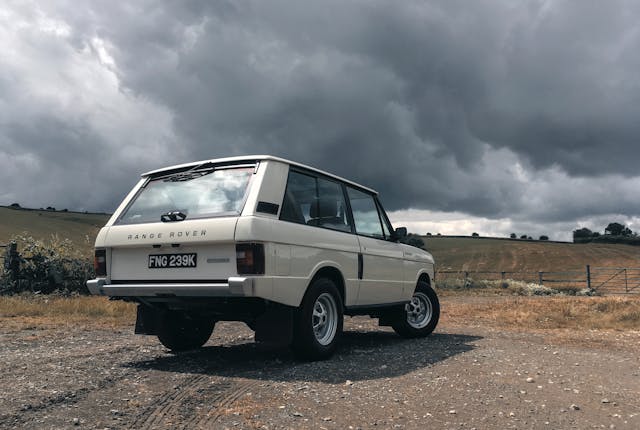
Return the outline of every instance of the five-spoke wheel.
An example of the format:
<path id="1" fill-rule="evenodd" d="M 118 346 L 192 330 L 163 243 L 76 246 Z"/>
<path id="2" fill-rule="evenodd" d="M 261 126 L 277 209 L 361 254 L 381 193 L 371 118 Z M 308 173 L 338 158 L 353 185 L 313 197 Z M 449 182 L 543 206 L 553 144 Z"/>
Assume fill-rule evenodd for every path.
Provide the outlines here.
<path id="1" fill-rule="evenodd" d="M 318 360 L 325 359 L 332 355 L 335 349 L 342 330 L 343 322 L 343 312 L 341 296 L 332 280 L 325 278 L 318 278 L 312 282 L 304 297 L 301 305 L 296 312 L 292 346 L 294 353 L 299 357 L 306 360 Z"/>
<path id="2" fill-rule="evenodd" d="M 439 320 L 440 308 L 439 302 L 435 291 L 425 282 L 419 282 L 410 302 L 405 305 L 403 311 L 398 314 L 395 321 L 392 325 L 393 329 L 401 336 L 410 338 L 427 336 L 434 330 Z"/>

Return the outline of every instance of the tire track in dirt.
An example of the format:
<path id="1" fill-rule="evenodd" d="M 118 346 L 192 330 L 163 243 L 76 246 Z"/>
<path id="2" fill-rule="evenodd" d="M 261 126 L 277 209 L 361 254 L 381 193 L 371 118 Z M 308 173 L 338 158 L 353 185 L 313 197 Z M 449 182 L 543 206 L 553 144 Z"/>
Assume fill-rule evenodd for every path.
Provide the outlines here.
<path id="1" fill-rule="evenodd" d="M 136 417 L 131 426 L 137 429 L 143 429 L 172 428 L 176 429 L 199 428 L 209 426 L 217 421 L 223 414 L 224 408 L 228 407 L 258 383 L 256 381 L 246 380 L 240 381 L 226 380 L 214 381 L 209 375 L 192 376 L 181 383 L 180 388 L 164 393 L 153 405 Z"/>
<path id="2" fill-rule="evenodd" d="M 25 406 L 17 413 L 0 415 L 0 428 L 14 427 L 18 425 L 26 425 L 30 420 L 30 416 L 35 413 L 55 407 L 62 404 L 70 405 L 75 404 L 88 397 L 93 392 L 100 391 L 113 386 L 122 380 L 128 377 L 128 375 L 122 375 L 118 377 L 108 377 L 100 381 L 93 387 L 86 387 L 73 391 L 64 392 L 54 396 L 45 397 L 37 404 L 29 404 Z"/>
<path id="3" fill-rule="evenodd" d="M 105 356 L 111 356 L 122 353 L 138 351 L 140 347 L 136 345 L 126 345 L 108 349 L 78 353 L 76 354 L 72 353 L 68 353 L 56 355 L 44 355 L 41 357 L 30 357 L 30 360 L 37 361 L 40 368 L 44 365 L 65 360 L 74 359 L 89 359 L 94 360 L 98 357 Z M 0 366 L 0 372 L 5 370 L 5 367 L 10 368 L 14 363 L 9 363 L 6 367 L 7 362 Z"/>
<path id="4" fill-rule="evenodd" d="M 239 399 L 251 389 L 258 384 L 256 381 L 250 381 L 246 380 L 236 384 L 236 386 L 220 397 L 213 414 L 207 414 L 194 423 L 196 428 L 210 428 L 210 425 L 216 422 L 223 415 L 224 409 L 230 406 Z M 190 428 L 189 423 L 182 428 Z"/>

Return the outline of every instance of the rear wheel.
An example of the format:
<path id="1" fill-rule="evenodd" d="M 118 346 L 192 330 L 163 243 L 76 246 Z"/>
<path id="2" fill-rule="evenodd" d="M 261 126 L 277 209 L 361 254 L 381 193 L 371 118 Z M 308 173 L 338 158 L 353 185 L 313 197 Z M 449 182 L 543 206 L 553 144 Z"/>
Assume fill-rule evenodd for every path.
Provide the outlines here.
<path id="1" fill-rule="evenodd" d="M 164 346 L 173 351 L 184 351 L 199 348 L 207 342 L 211 335 L 214 328 L 215 322 L 211 320 L 194 317 L 184 313 L 172 312 L 167 312 L 161 319 L 158 329 L 158 338 Z"/>
<path id="2" fill-rule="evenodd" d="M 311 361 L 325 359 L 331 356 L 335 350 L 343 327 L 343 313 L 341 297 L 334 283 L 329 279 L 321 278 L 314 281 L 310 286 L 301 304 L 296 313 L 292 346 L 294 353 L 300 358 Z"/>
<path id="3" fill-rule="evenodd" d="M 392 325 L 393 328 L 400 336 L 410 338 L 423 337 L 429 335 L 435 328 L 438 322 L 440 313 L 440 308 L 439 301 L 435 292 L 428 283 L 420 281 L 418 284 L 410 302 L 406 304 L 398 318 Z"/>

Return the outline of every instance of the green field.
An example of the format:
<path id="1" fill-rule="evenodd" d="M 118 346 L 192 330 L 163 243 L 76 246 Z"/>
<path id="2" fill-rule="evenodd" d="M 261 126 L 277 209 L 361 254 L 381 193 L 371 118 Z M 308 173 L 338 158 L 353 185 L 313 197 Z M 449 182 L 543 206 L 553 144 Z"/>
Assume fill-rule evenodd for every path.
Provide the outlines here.
<path id="1" fill-rule="evenodd" d="M 586 265 L 594 267 L 640 267 L 640 247 L 620 244 L 581 244 L 482 238 L 462 237 L 431 236 L 423 238 L 427 248 L 434 256 L 439 270 L 448 271 L 492 271 L 523 272 L 584 270 Z"/>
<path id="2" fill-rule="evenodd" d="M 70 212 L 38 210 L 25 210 L 0 207 L 0 244 L 5 244 L 13 237 L 17 235 L 26 234 L 41 240 L 50 240 L 54 234 L 60 239 L 69 239 L 75 244 L 79 251 L 91 253 L 96 234 L 109 218 L 109 215 L 101 214 L 90 214 Z"/>

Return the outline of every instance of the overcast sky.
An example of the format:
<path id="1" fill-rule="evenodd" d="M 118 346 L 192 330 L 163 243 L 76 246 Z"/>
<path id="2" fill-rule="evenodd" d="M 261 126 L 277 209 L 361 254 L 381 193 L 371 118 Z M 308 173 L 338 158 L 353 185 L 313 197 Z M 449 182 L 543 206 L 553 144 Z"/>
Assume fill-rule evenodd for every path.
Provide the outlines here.
<path id="1" fill-rule="evenodd" d="M 394 223 L 419 233 L 507 235 L 512 232 L 568 241 L 572 230 L 584 226 L 600 231 L 613 220 L 640 229 L 640 1 L 450 1 L 285 1 L 32 1 L 3 1 L 0 10 L 0 204 L 111 212 L 145 170 L 188 161 L 244 154 L 271 154 L 313 165 L 377 189 Z"/>

